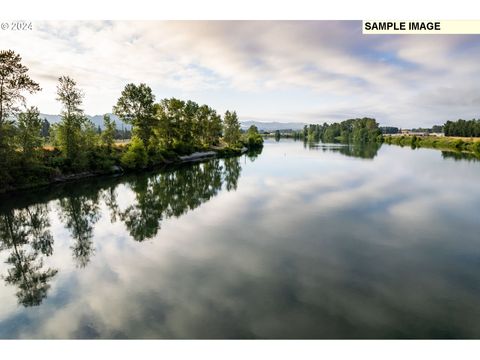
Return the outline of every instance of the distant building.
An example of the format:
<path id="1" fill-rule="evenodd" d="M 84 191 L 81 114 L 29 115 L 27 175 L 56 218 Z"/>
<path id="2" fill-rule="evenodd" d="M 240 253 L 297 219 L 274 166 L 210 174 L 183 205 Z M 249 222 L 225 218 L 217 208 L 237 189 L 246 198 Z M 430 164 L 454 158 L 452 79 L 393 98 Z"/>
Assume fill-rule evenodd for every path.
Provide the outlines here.
<path id="1" fill-rule="evenodd" d="M 419 136 L 429 136 L 430 134 L 429 132 L 419 131 L 414 131 L 407 129 L 401 129 L 401 133 L 402 135 Z"/>

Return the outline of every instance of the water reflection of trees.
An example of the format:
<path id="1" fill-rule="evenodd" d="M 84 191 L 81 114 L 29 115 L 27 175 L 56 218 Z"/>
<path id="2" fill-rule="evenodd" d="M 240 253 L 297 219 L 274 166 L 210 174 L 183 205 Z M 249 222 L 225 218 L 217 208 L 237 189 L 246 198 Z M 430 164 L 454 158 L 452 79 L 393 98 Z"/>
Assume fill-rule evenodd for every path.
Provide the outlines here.
<path id="1" fill-rule="evenodd" d="M 19 303 L 26 307 L 39 305 L 47 295 L 50 286 L 49 282 L 57 273 L 56 269 L 48 268 L 44 269 L 43 256 L 50 256 L 53 251 L 53 237 L 49 231 L 50 224 L 48 216 L 48 208 L 46 204 L 39 204 L 18 210 L 11 210 L 4 212 L 0 215 L 0 251 L 10 251 L 5 264 L 11 265 L 6 274 L 2 276 L 7 284 L 18 287 L 16 294 Z"/>
<path id="2" fill-rule="evenodd" d="M 91 257 L 94 252 L 94 246 L 92 241 L 94 226 L 100 217 L 99 198 L 99 193 L 95 191 L 90 194 L 83 194 L 73 193 L 69 196 L 59 200 L 59 213 L 60 219 L 64 222 L 65 226 L 70 232 L 74 242 L 71 248 L 73 257 L 79 267 L 84 268 L 89 262 Z"/>
<path id="3" fill-rule="evenodd" d="M 381 144 L 374 142 L 370 143 L 362 143 L 340 144 L 328 144 L 308 143 L 308 148 L 310 149 L 323 151 L 324 152 L 334 152 L 339 153 L 346 156 L 353 157 L 368 159 L 372 159 L 377 155 L 380 148 Z M 303 146 L 307 145 L 306 141 Z"/>
<path id="4" fill-rule="evenodd" d="M 125 224 L 130 234 L 135 240 L 140 241 L 154 237 L 160 229 L 162 220 L 172 217 L 178 217 L 196 208 L 218 194 L 222 187 L 223 182 L 228 191 L 236 189 L 241 169 L 239 158 L 229 158 L 222 161 L 215 159 L 208 162 L 179 167 L 174 170 L 164 172 L 148 177 L 139 177 L 128 183 L 135 194 L 135 202 L 122 211 L 118 209 L 115 201 L 110 201 L 111 219 L 119 217 Z M 111 190 L 109 196 L 111 200 Z"/>
<path id="5" fill-rule="evenodd" d="M 47 202 L 57 198 L 59 218 L 69 232 L 73 241 L 70 248 L 77 267 L 85 267 L 90 261 L 95 251 L 93 239 L 95 225 L 101 217 L 100 199 L 108 209 L 111 223 L 122 221 L 134 240 L 141 241 L 155 237 L 160 229 L 163 220 L 173 217 L 178 217 L 198 207 L 218 194 L 223 185 L 228 191 L 237 189 L 241 168 L 239 157 L 222 160 L 214 159 L 207 162 L 179 166 L 153 174 L 138 174 L 119 179 L 112 178 L 94 180 L 90 183 L 69 184 L 52 194 L 44 194 L 39 192 L 38 199 L 29 194 L 26 199 L 18 198 L 15 204 L 20 204 L 20 209 L 7 208 L 3 203 L 0 210 L 0 252 L 9 251 L 6 262 L 10 267 L 2 277 L 6 283 L 17 287 L 18 302 L 26 307 L 41 304 L 50 287 L 49 281 L 59 272 L 44 265 L 44 258 L 52 255 L 54 239 L 50 231 L 49 209 Z M 132 190 L 135 198 L 126 208 L 120 208 L 118 198 L 118 184 L 124 184 Z M 249 154 L 250 161 L 255 161 L 255 154 Z M 28 206 L 34 199 L 40 203 Z"/>
<path id="6" fill-rule="evenodd" d="M 442 151 L 441 154 L 442 154 L 442 158 L 447 159 L 452 159 L 455 161 L 465 161 L 476 162 L 480 161 L 480 155 L 479 155 L 472 153 L 459 152 L 449 151 Z"/>

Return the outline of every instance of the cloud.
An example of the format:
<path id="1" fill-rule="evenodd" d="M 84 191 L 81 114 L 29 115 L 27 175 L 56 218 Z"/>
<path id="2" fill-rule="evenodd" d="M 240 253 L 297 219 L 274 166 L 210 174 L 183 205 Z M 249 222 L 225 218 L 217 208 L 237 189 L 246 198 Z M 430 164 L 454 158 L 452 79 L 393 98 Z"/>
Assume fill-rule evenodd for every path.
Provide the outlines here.
<path id="1" fill-rule="evenodd" d="M 129 82 L 145 82 L 152 86 L 158 97 L 180 96 L 211 104 L 221 111 L 230 108 L 236 109 L 243 120 L 248 120 L 247 116 L 269 120 L 327 122 L 339 120 L 347 116 L 375 116 L 381 123 L 406 127 L 442 123 L 448 119 L 478 115 L 480 77 L 476 60 L 480 54 L 477 36 L 362 35 L 360 21 L 181 21 L 103 22 L 89 21 L 85 22 L 39 22 L 34 24 L 34 31 L 13 34 L 1 32 L 2 48 L 12 48 L 20 53 L 31 70 L 32 76 L 40 82 L 45 91 L 31 99 L 45 112 L 58 112 L 60 106 L 55 103 L 55 78 L 66 73 L 77 79 L 86 92 L 85 106 L 88 113 L 102 113 L 110 111 L 124 85 Z"/>

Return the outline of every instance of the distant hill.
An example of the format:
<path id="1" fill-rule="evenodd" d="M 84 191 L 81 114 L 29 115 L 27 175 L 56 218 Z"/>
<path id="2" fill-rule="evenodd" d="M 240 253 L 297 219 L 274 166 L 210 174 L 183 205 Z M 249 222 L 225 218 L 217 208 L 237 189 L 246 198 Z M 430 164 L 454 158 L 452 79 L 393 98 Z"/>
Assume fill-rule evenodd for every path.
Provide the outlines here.
<path id="1" fill-rule="evenodd" d="M 103 129 L 103 116 L 105 115 L 96 115 L 92 116 L 90 115 L 86 115 L 94 124 L 96 127 L 99 126 Z M 59 115 L 45 114 L 40 114 L 40 118 L 45 118 L 52 124 L 60 122 L 61 118 L 61 116 Z M 124 129 L 130 129 L 131 126 L 122 122 L 116 115 L 109 113 L 108 115 L 110 116 L 112 120 L 114 120 L 117 126 L 117 129 L 121 129 L 123 123 Z"/>
<path id="2" fill-rule="evenodd" d="M 298 130 L 303 129 L 305 123 L 299 123 L 291 122 L 287 123 L 275 122 L 270 122 L 248 121 L 242 121 L 241 124 L 241 128 L 246 130 L 252 125 L 254 125 L 260 130 L 271 132 L 277 130 Z"/>

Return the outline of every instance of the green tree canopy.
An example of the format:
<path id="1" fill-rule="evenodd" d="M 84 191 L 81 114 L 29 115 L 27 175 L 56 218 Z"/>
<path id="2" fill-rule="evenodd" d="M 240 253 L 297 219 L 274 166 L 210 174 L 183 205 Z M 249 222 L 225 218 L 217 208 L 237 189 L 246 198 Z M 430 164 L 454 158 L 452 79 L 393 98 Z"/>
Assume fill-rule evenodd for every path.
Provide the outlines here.
<path id="1" fill-rule="evenodd" d="M 61 76 L 57 88 L 57 99 L 62 105 L 62 118 L 60 123 L 54 126 L 55 141 L 67 158 L 71 161 L 74 168 L 81 166 L 83 156 L 85 155 L 82 151 L 82 146 L 86 140 L 82 132 L 87 129 L 90 125 L 88 120 L 85 116 L 81 107 L 83 100 L 84 94 L 77 86 L 76 81 L 67 76 Z M 93 134 L 89 133 L 90 137 Z"/>
<path id="2" fill-rule="evenodd" d="M 39 110 L 35 107 L 31 107 L 25 112 L 19 114 L 17 126 L 17 143 L 21 149 L 25 159 L 34 159 L 36 151 L 40 147 L 42 146 L 43 140 L 41 133 L 42 127 L 42 121 L 39 115 Z"/>
<path id="3" fill-rule="evenodd" d="M 154 107 L 155 98 L 150 87 L 143 83 L 138 86 L 132 83 L 126 85 L 113 109 L 113 113 L 126 123 L 132 125 L 134 134 L 138 136 L 143 142 L 147 147 L 153 132 L 153 128 L 156 122 L 155 113 L 155 105 Z"/>
<path id="4" fill-rule="evenodd" d="M 2 50 L 0 53 L 0 132 L 4 122 L 15 115 L 20 111 L 20 106 L 25 105 L 24 92 L 33 93 L 41 90 L 40 86 L 27 75 L 28 68 L 21 63 L 22 58 L 12 50 Z M 0 141 L 2 134 L 0 133 Z"/>
<path id="5" fill-rule="evenodd" d="M 102 144 L 110 151 L 112 147 L 114 142 L 116 131 L 116 125 L 115 121 L 111 120 L 110 116 L 106 114 L 103 118 L 103 123 L 104 129 L 101 135 Z"/>
<path id="6" fill-rule="evenodd" d="M 234 112 L 226 111 L 224 118 L 224 140 L 228 145 L 233 146 L 237 145 L 240 139 L 241 132 L 240 129 L 240 124 L 237 115 L 235 111 Z"/>

